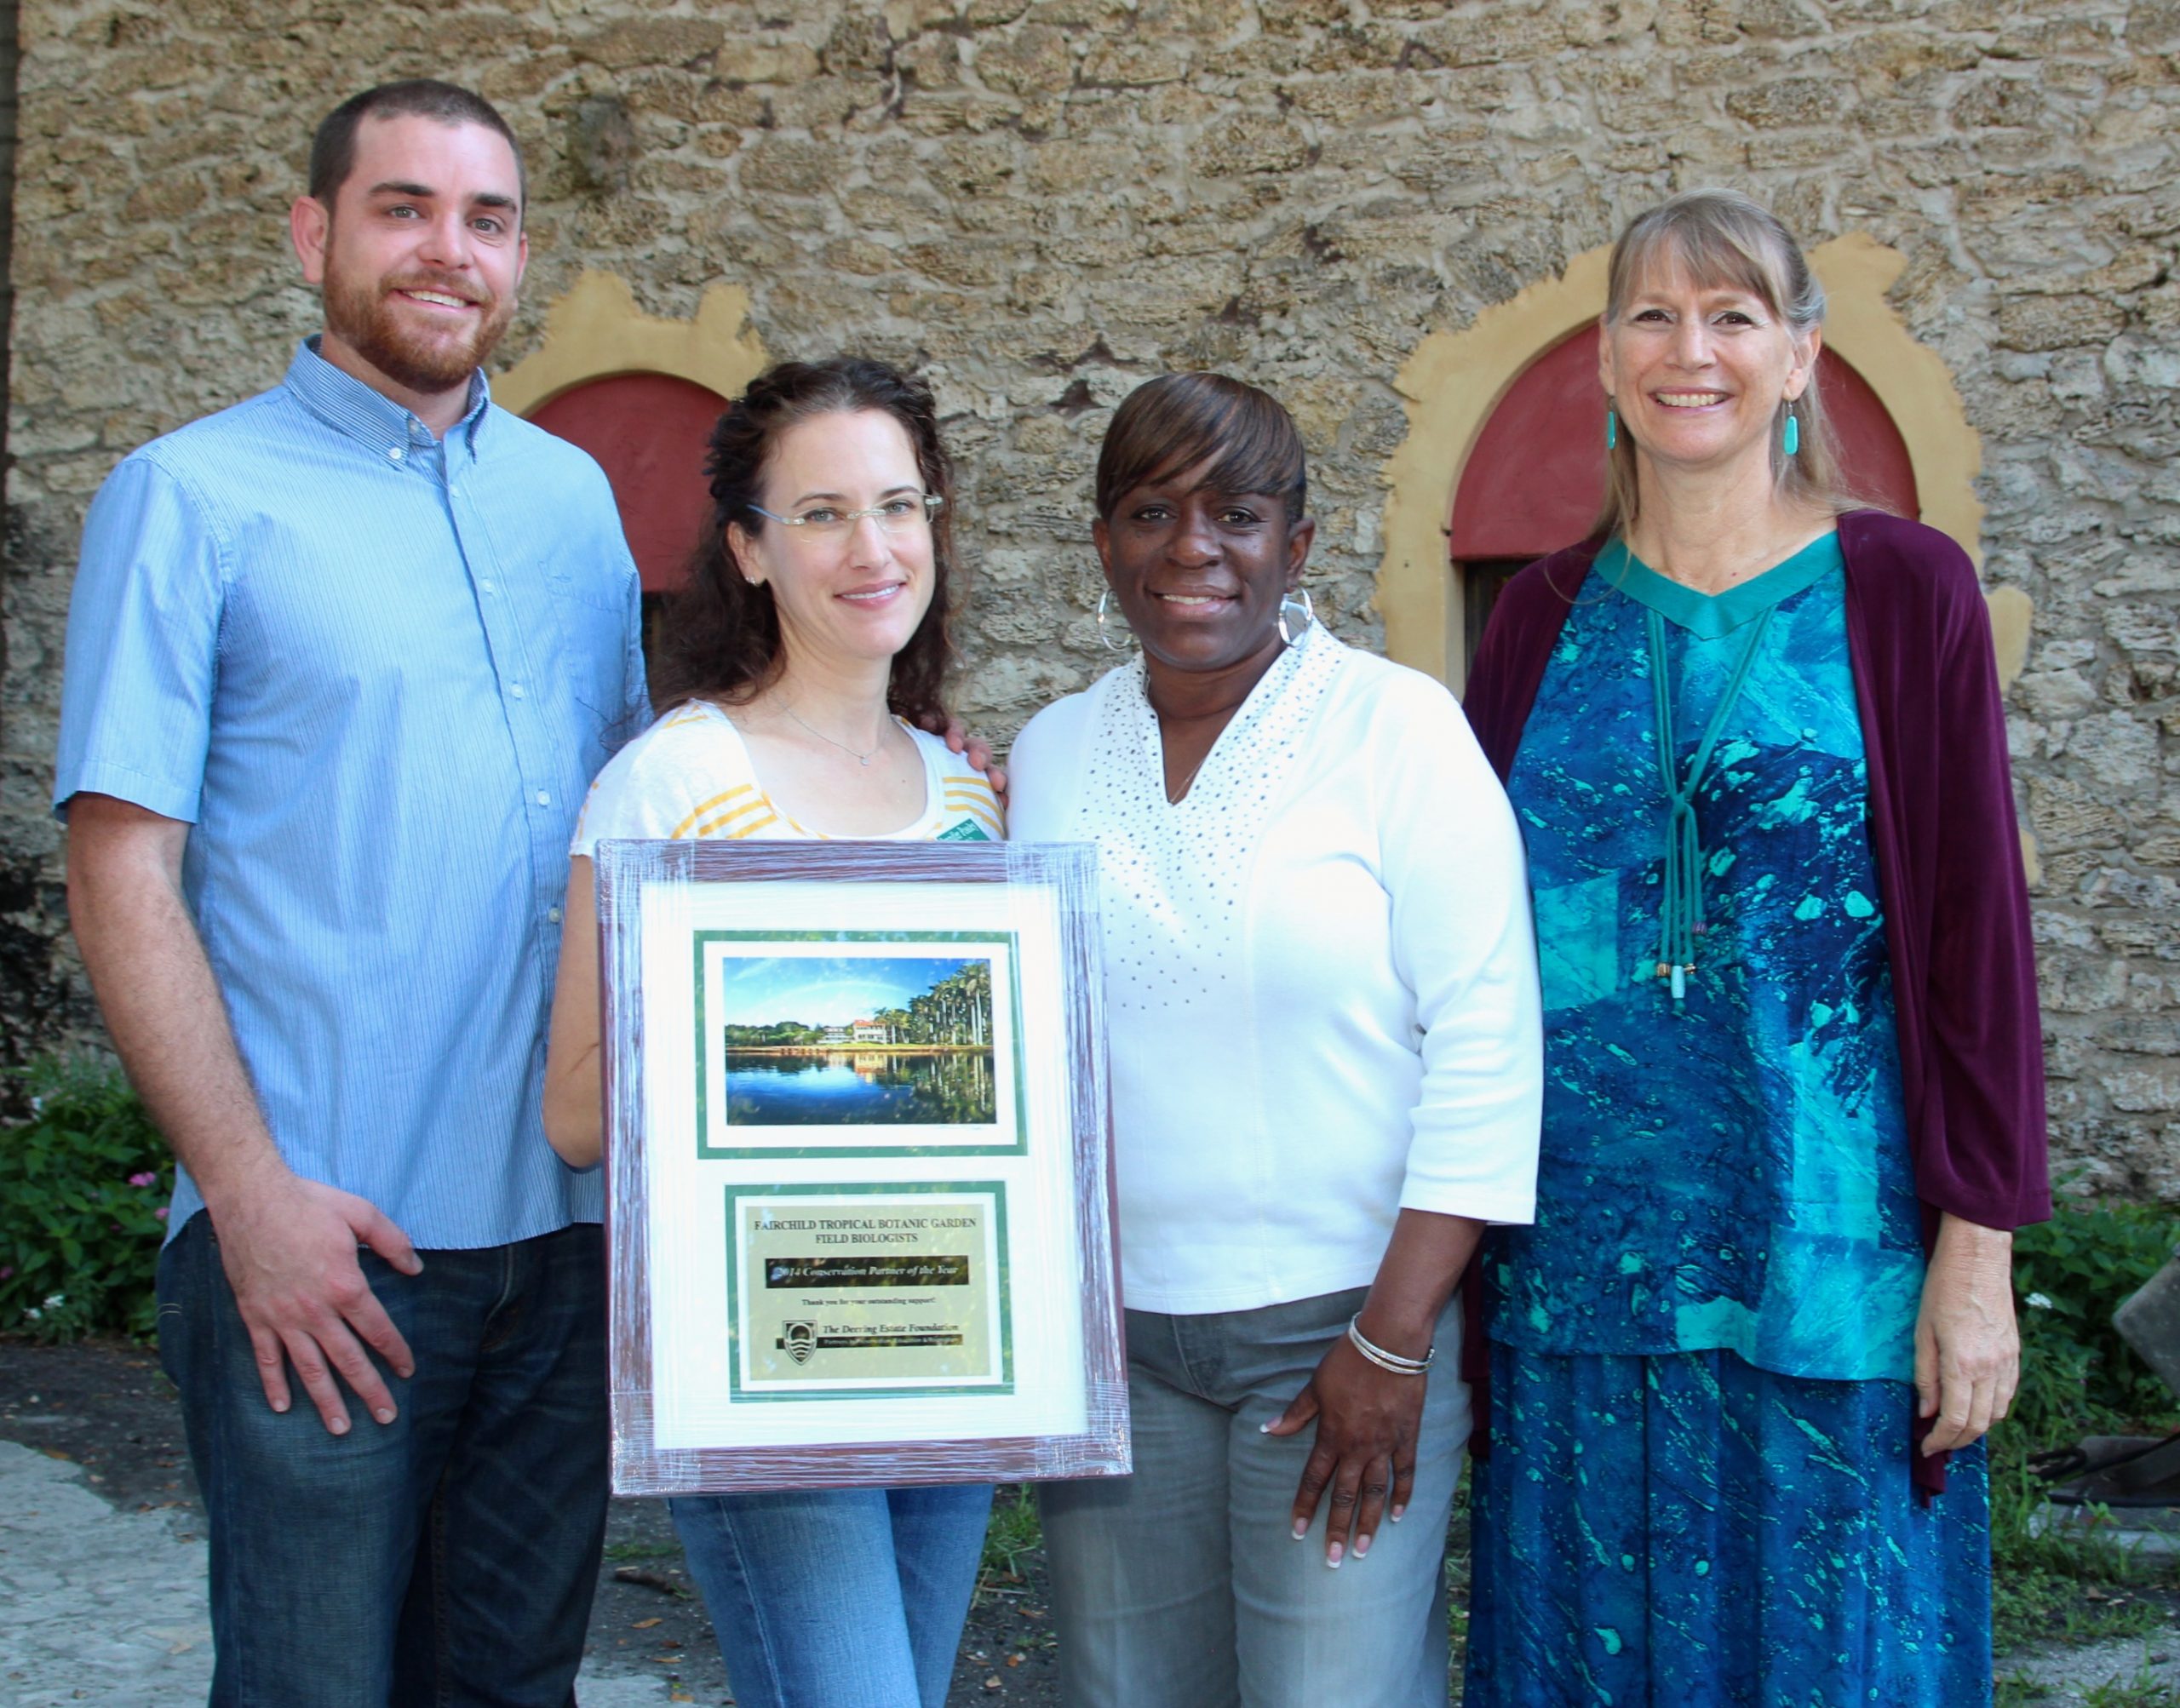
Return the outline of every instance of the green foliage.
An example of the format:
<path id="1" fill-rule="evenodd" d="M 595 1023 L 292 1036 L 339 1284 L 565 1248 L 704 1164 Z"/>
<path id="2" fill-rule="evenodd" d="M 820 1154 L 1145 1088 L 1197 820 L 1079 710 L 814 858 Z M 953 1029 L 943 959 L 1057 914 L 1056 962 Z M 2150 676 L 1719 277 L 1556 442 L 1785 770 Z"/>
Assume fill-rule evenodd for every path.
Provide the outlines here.
<path id="1" fill-rule="evenodd" d="M 2085 1694 L 2057 1695 L 2049 1688 L 2002 1676 L 1997 1682 L 1995 1708 L 2043 1708 L 2062 1702 L 2078 1703 L 2081 1708 L 2174 1708 L 2180 1704 L 2180 1692 L 2158 1680 L 2146 1659 L 2131 1678 L 2116 1676 L 2102 1683 L 2089 1686 Z"/>
<path id="2" fill-rule="evenodd" d="M 2032 1533 L 2032 1522 L 2043 1508 L 2045 1485 L 2028 1468 L 2029 1455 L 2097 1434 L 2161 1433 L 2172 1425 L 2176 1401 L 2111 1326 L 2114 1310 L 2164 1264 L 2180 1240 L 2180 1218 L 2159 1206 L 2091 1204 L 2062 1198 L 2051 1222 L 2021 1230 L 2015 1245 L 2015 1282 L 2022 1344 L 2022 1381 L 2010 1418 L 1992 1433 L 1990 1461 L 1995 1649 L 2001 1654 L 2037 1642 L 2083 1643 L 2145 1634 L 2164 1624 L 2163 1597 L 2172 1587 L 2172 1568 L 2161 1559 L 2132 1556 L 2092 1529 Z M 2001 1681 L 2000 1701 L 2025 1703 L 2045 1699 L 2033 1688 Z"/>
<path id="3" fill-rule="evenodd" d="M 2157 1681 L 2146 1660 L 2130 1680 L 2115 1676 L 2105 1683 L 2091 1687 L 2083 1699 L 2084 1708 L 2174 1708 L 2180 1701 L 2180 1693 Z"/>
<path id="4" fill-rule="evenodd" d="M 728 1023 L 723 1028 L 724 1041 L 729 1048 L 812 1047 L 823 1042 L 824 1029 L 790 1020 L 765 1024 Z"/>
<path id="5" fill-rule="evenodd" d="M 1042 1546 L 1041 1519 L 1034 1495 L 1029 1487 L 1017 1486 L 996 1490 L 984 1547 L 983 1565 L 986 1570 L 1018 1577 L 1022 1559 Z"/>
<path id="6" fill-rule="evenodd" d="M 1025 1487 L 1003 1487 L 996 1491 L 983 1550 L 981 1579 L 996 1576 L 1012 1579 L 1020 1578 L 1023 1559 L 1042 1546 L 1040 1516 L 1033 1493 Z"/>
<path id="7" fill-rule="evenodd" d="M 1994 1431 L 1990 1456 L 1994 1651 L 2002 1655 L 2032 1644 L 2051 1642 L 2080 1644 L 2146 1634 L 2166 1622 L 2162 1592 L 2171 1586 L 2171 1566 L 2160 1557 L 2132 1554 L 2097 1532 L 2066 1528 L 2034 1535 L 2031 1523 L 2042 1508 L 2046 1486 L 2027 1465 L 2028 1447 L 2010 1422 Z"/>
<path id="8" fill-rule="evenodd" d="M 990 964 L 979 961 L 965 966 L 910 1001 L 907 1011 L 890 1010 L 885 1018 L 897 1028 L 897 1041 L 925 1044 L 987 1044 L 992 1037 Z"/>
<path id="9" fill-rule="evenodd" d="M 71 1340 L 100 1330 L 148 1337 L 155 1325 L 154 1281 L 174 1171 L 172 1155 L 118 1069 L 90 1059 L 45 1057 L 19 1071 L 27 1084 L 30 1118 L 0 1130 L 0 1329 L 26 1333 L 43 1341 Z"/>
<path id="10" fill-rule="evenodd" d="M 990 973 L 990 964 L 980 961 L 964 966 L 909 1001 L 907 1008 L 886 1008 L 864 1017 L 886 1030 L 885 1042 L 905 1046 L 987 1046 L 992 1038 Z M 785 1020 L 765 1024 L 729 1023 L 723 1028 L 725 1043 L 731 1048 L 812 1047 L 823 1044 L 829 1028 Z M 844 1017 L 831 1030 L 848 1023 Z"/>
<path id="11" fill-rule="evenodd" d="M 2062 1199 L 2051 1222 L 2021 1230 L 2015 1243 L 2015 1281 L 2022 1343 L 2022 1383 L 2011 1414 L 2020 1429 L 2038 1447 L 2067 1445 L 2085 1433 L 2120 1433 L 2119 1426 L 2154 1420 L 2175 1410 L 2175 1398 L 2112 1327 L 2112 1312 L 2165 1264 L 2180 1242 L 2180 1218 L 2163 1206 L 2132 1204 L 2090 1204 Z"/>

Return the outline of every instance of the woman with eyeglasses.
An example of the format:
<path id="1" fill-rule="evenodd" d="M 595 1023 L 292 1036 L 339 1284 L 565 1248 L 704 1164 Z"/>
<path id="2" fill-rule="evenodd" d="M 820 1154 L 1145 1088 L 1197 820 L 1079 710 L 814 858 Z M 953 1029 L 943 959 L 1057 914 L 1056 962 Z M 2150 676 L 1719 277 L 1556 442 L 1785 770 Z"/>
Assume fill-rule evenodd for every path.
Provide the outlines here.
<path id="1" fill-rule="evenodd" d="M 686 587 L 668 606 L 652 695 L 662 715 L 600 773 L 576 832 L 548 1052 L 544 1121 L 553 1146 L 572 1166 L 591 1166 L 602 1154 L 598 975 L 592 852 L 600 839 L 1000 840 L 1004 821 L 985 777 L 920 725 L 946 722 L 940 695 L 948 654 L 950 469 L 926 386 L 880 362 L 840 358 L 775 364 L 726 410 L 709 439 L 710 521 Z M 745 1708 L 941 1708 L 975 1580 L 991 1493 L 980 1485 L 720 1494 L 674 1499 L 671 1514 L 714 1624 L 737 1699 Z"/>

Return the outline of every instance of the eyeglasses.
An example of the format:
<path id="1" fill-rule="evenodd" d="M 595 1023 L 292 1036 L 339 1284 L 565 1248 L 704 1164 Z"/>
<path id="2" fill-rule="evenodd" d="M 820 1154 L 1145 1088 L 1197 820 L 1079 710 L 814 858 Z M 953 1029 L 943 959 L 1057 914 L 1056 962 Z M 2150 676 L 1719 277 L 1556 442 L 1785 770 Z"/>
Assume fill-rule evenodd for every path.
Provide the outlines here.
<path id="1" fill-rule="evenodd" d="M 753 503 L 747 507 L 751 512 L 788 527 L 803 530 L 800 537 L 810 540 L 835 540 L 846 537 L 858 522 L 866 518 L 875 519 L 881 530 L 889 534 L 901 534 L 927 525 L 945 501 L 937 494 L 901 494 L 865 509 L 845 510 L 832 505 L 817 504 L 794 516 L 781 516 Z"/>

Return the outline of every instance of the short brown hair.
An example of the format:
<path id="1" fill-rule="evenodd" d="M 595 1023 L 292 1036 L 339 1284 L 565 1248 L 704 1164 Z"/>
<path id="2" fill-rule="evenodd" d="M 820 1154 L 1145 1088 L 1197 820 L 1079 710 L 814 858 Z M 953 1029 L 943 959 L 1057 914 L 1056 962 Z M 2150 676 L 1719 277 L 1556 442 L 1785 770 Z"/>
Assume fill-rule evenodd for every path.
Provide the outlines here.
<path id="1" fill-rule="evenodd" d="M 909 641 L 891 662 L 888 708 L 919 728 L 944 725 L 944 678 L 952 655 L 949 604 L 953 564 L 951 464 L 940 438 L 933 397 L 926 382 L 879 361 L 840 355 L 821 362 L 784 361 L 767 368 L 721 414 L 710 436 L 706 468 L 713 502 L 683 587 L 671 597 L 663 615 L 651 695 L 658 711 L 697 698 L 729 705 L 746 702 L 776 679 L 782 666 L 783 641 L 772 589 L 747 580 L 727 540 L 731 523 L 754 536 L 768 524 L 756 509 L 769 458 L 787 430 L 817 416 L 874 410 L 893 416 L 909 438 L 925 491 L 944 499 L 932 519 L 933 576 L 931 604 Z"/>
<path id="2" fill-rule="evenodd" d="M 1162 375 L 1134 389 L 1122 403 L 1107 428 L 1099 457 L 1094 489 L 1097 513 L 1108 520 L 1127 492 L 1209 461 L 1200 490 L 1275 496 L 1283 500 L 1290 527 L 1305 514 L 1307 497 L 1305 451 L 1291 414 L 1270 393 L 1223 375 L 1203 371 Z"/>
<path id="3" fill-rule="evenodd" d="M 325 117 L 314 135 L 310 158 L 307 194 L 330 209 L 338 192 L 354 169 L 357 133 L 365 117 L 417 115 L 451 125 L 473 123 L 496 132 L 508 143 L 517 165 L 519 193 L 526 208 L 526 176 L 520 146 L 503 117 L 490 102 L 467 89 L 433 79 L 410 79 L 381 84 L 348 98 Z"/>

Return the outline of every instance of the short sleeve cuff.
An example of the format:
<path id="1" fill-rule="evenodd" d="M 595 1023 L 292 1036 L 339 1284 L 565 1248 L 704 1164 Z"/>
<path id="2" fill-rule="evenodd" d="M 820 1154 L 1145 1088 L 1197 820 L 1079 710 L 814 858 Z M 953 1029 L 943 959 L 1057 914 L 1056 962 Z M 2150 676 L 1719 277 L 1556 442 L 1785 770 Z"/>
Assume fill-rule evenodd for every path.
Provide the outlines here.
<path id="1" fill-rule="evenodd" d="M 117 798 L 169 819 L 190 824 L 197 823 L 201 801 L 202 777 L 181 780 L 158 778 L 110 761 L 89 759 L 63 768 L 56 778 L 52 803 L 54 817 L 66 822 L 69 800 L 80 793 L 94 793 Z"/>
<path id="2" fill-rule="evenodd" d="M 1492 1183 L 1444 1181 L 1411 1177 L 1404 1183 L 1400 1200 L 1400 1208 L 1464 1218 L 1495 1225 L 1528 1225 L 1535 1221 L 1535 1198 L 1533 1188 L 1527 1189 Z"/>

